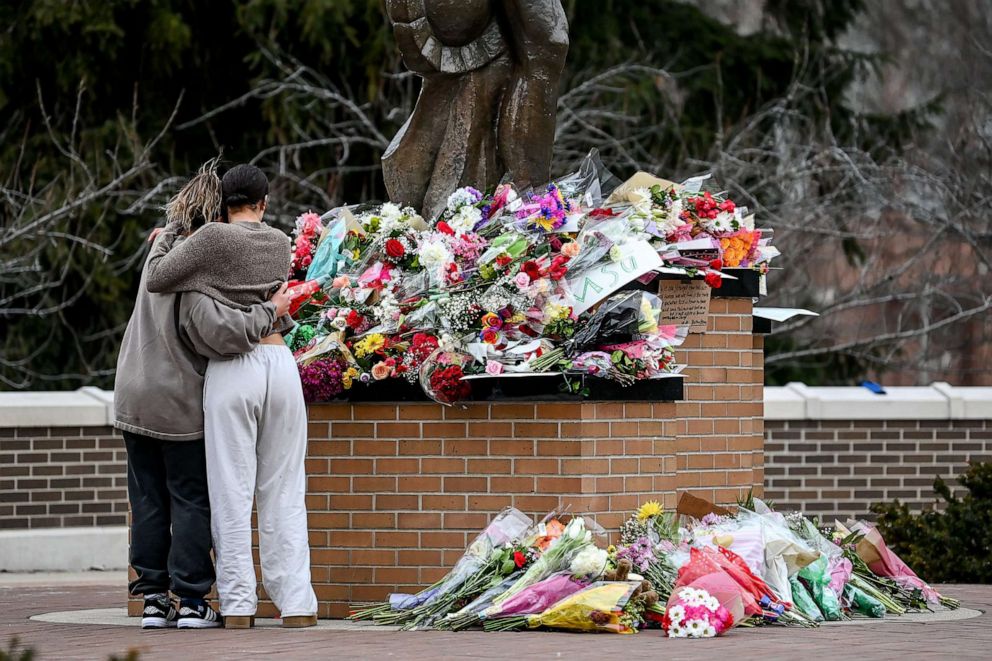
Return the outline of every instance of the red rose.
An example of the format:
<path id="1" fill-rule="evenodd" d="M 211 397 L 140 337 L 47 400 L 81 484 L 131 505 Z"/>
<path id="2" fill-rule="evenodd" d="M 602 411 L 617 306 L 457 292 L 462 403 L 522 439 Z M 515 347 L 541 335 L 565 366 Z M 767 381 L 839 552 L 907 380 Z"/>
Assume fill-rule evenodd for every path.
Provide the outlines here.
<path id="1" fill-rule="evenodd" d="M 388 256 L 395 259 L 401 259 L 404 257 L 406 250 L 402 242 L 396 239 L 388 239 L 385 245 L 385 250 Z"/>
<path id="2" fill-rule="evenodd" d="M 448 223 L 444 221 L 440 221 L 436 226 L 437 231 L 441 232 L 445 234 L 453 236 L 455 233 Z"/>
<path id="3" fill-rule="evenodd" d="M 709 267 L 714 270 L 722 270 L 723 264 L 721 259 L 717 258 L 718 259 L 710 260 Z"/>
<path id="4" fill-rule="evenodd" d="M 353 329 L 357 329 L 364 321 L 363 317 L 355 310 L 350 310 L 347 316 L 346 320 L 347 326 Z"/>
<path id="5" fill-rule="evenodd" d="M 592 218 L 607 218 L 616 215 L 612 210 L 604 208 L 598 208 L 591 211 L 588 215 Z"/>
<path id="6" fill-rule="evenodd" d="M 720 274 L 715 272 L 711 272 L 705 275 L 704 280 L 710 287 L 715 289 L 722 287 L 722 278 Z"/>
<path id="7" fill-rule="evenodd" d="M 539 279 L 541 276 L 540 269 L 537 263 L 531 259 L 522 264 L 520 270 L 528 275 L 532 281 Z"/>
<path id="8" fill-rule="evenodd" d="M 516 568 L 522 568 L 526 563 L 526 556 L 519 551 L 514 551 L 513 557 Z"/>
<path id="9" fill-rule="evenodd" d="M 496 261 L 497 265 L 501 267 L 505 267 L 512 262 L 512 258 L 508 255 L 504 254 L 500 254 L 502 255 L 497 256 Z"/>

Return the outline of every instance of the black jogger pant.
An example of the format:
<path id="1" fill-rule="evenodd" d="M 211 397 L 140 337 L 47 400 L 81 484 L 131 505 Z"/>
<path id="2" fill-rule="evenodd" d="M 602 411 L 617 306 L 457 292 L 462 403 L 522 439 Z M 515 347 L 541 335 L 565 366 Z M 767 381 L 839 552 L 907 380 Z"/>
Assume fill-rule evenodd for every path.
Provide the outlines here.
<path id="1" fill-rule="evenodd" d="M 212 546 L 204 441 L 166 441 L 123 431 L 127 452 L 128 476 L 128 491 L 131 513 L 130 563 L 138 577 L 129 586 L 131 594 L 163 593 L 169 590 L 180 597 L 203 598 L 209 591 L 215 579 L 214 567 L 210 554 Z"/>

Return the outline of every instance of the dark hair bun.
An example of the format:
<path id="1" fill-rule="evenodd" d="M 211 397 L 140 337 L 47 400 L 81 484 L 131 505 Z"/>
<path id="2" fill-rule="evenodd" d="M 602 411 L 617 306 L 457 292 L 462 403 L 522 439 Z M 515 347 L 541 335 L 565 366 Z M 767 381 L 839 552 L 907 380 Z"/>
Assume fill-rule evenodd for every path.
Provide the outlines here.
<path id="1" fill-rule="evenodd" d="M 268 192 L 268 181 L 265 175 L 258 167 L 248 164 L 239 164 L 227 171 L 222 179 L 222 188 L 224 203 L 227 208 L 237 208 L 250 205 L 257 204 L 264 200 Z"/>

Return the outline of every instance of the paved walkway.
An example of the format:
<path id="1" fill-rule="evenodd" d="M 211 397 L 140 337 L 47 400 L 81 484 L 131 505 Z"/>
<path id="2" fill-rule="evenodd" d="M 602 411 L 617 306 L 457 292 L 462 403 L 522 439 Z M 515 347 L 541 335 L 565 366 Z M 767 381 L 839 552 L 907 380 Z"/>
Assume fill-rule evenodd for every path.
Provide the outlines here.
<path id="1" fill-rule="evenodd" d="M 142 659 L 208 659 L 281 658 L 290 659 L 335 658 L 355 659 L 524 658 L 541 659 L 559 657 L 574 659 L 634 658 L 695 659 L 822 659 L 852 656 L 864 659 L 992 658 L 992 586 L 947 586 L 946 592 L 960 598 L 965 607 L 983 612 L 950 614 L 954 618 L 972 614 L 968 619 L 887 619 L 882 621 L 824 626 L 814 630 L 773 627 L 735 630 L 725 637 L 707 641 L 677 641 L 662 639 L 656 630 L 628 636 L 534 632 L 505 634 L 422 632 L 401 632 L 328 623 L 311 630 L 283 630 L 277 627 L 262 627 L 247 631 L 140 631 L 132 619 L 129 626 L 106 624 L 69 624 L 64 621 L 124 622 L 119 612 L 124 596 L 123 588 L 92 577 L 18 578 L 0 576 L 0 650 L 15 636 L 37 651 L 36 659 L 106 659 L 111 655 L 121 656 L 134 649 Z M 80 615 L 65 612 L 109 608 Z M 62 623 L 30 618 L 39 615 Z"/>

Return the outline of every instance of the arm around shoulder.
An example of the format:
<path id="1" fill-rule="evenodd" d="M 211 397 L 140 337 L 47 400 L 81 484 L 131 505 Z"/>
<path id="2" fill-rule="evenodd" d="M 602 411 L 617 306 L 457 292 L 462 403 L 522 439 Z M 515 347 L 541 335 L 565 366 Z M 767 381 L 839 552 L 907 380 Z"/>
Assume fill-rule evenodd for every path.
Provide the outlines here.
<path id="1" fill-rule="evenodd" d="M 276 320 L 276 306 L 270 302 L 254 305 L 244 311 L 229 307 L 199 292 L 186 292 L 180 307 L 180 323 L 194 350 L 208 359 L 229 359 L 251 351 L 263 337 L 271 334 Z"/>

